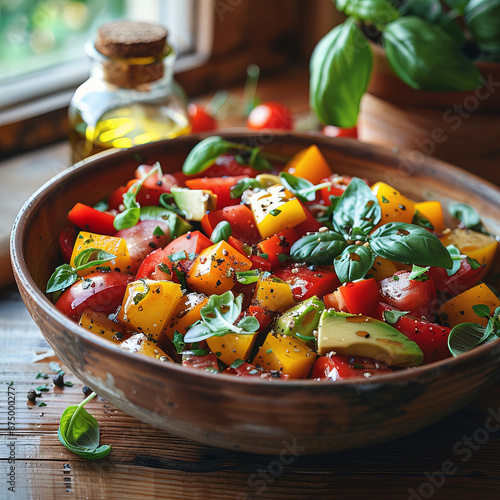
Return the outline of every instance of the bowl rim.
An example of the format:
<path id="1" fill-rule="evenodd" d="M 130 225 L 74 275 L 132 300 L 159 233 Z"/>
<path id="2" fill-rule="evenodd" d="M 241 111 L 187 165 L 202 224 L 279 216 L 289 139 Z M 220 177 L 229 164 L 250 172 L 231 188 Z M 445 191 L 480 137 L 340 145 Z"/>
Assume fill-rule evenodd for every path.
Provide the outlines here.
<path id="1" fill-rule="evenodd" d="M 456 357 L 451 357 L 424 365 L 366 378 L 358 378 L 338 380 L 333 383 L 320 383 L 313 379 L 269 380 L 258 377 L 242 377 L 220 376 L 224 374 L 191 369 L 179 363 L 169 363 L 145 356 L 140 356 L 121 349 L 81 327 L 57 309 L 37 285 L 29 272 L 24 256 L 24 232 L 29 219 L 39 206 L 56 191 L 59 183 L 70 180 L 89 165 L 103 161 L 108 156 L 118 159 L 123 156 L 132 156 L 143 150 L 153 146 L 160 148 L 166 143 L 170 147 L 183 142 L 196 142 L 210 135 L 220 135 L 228 139 L 232 139 L 264 135 L 259 133 L 231 129 L 231 131 L 218 130 L 216 134 L 193 134 L 142 145 L 127 149 L 115 149 L 104 151 L 81 161 L 60 172 L 46 182 L 29 197 L 18 213 L 12 228 L 10 242 L 11 263 L 18 286 L 24 288 L 26 293 L 62 327 L 91 345 L 95 349 L 103 351 L 106 356 L 122 356 L 125 360 L 139 365 L 155 367 L 164 371 L 167 377 L 170 370 L 176 375 L 215 381 L 223 385 L 227 383 L 258 387 L 278 384 L 280 391 L 293 391 L 304 388 L 325 391 L 335 391 L 335 387 L 370 387 L 380 384 L 399 385 L 417 377 L 437 375 L 443 371 L 455 369 L 462 364 L 473 363 L 499 344 L 500 338 L 477 347 Z M 326 137 L 319 133 L 294 133 L 273 131 L 273 136 L 285 139 L 297 139 L 301 142 L 320 143 L 340 146 L 341 150 L 354 148 L 352 139 Z M 500 188 L 490 182 L 460 168 L 430 156 L 424 155 L 429 162 L 452 175 L 459 174 L 492 190 L 500 198 Z M 355 141 L 354 149 L 393 157 L 401 153 L 407 156 L 413 151 L 405 148 L 394 148 Z"/>

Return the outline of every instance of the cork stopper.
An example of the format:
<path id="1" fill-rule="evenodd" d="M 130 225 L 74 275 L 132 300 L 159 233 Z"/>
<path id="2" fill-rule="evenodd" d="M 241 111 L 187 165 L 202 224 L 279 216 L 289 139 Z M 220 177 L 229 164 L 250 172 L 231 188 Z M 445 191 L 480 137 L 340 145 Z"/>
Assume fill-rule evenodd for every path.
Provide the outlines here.
<path id="1" fill-rule="evenodd" d="M 159 25 L 141 22 L 119 21 L 104 25 L 98 29 L 95 47 L 101 54 L 111 58 L 132 58 L 153 57 L 160 56 L 163 52 L 165 48 L 167 36 L 167 30 Z"/>
<path id="2" fill-rule="evenodd" d="M 150 83 L 162 78 L 164 74 L 164 58 L 170 49 L 167 43 L 167 30 L 161 26 L 142 22 L 119 21 L 104 25 L 99 28 L 95 44 L 95 50 L 109 59 L 103 63 L 103 76 L 106 81 L 122 88 L 133 88 L 140 90 L 148 91 Z"/>

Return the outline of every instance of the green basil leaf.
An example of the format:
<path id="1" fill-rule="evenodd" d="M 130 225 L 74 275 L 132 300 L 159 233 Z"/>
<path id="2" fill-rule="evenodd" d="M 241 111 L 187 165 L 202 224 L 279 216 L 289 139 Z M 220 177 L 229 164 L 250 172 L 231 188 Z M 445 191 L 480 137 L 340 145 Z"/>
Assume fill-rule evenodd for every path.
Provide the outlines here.
<path id="1" fill-rule="evenodd" d="M 231 368 L 236 369 L 238 368 L 245 363 L 245 361 L 241 359 L 236 359 L 230 366 Z"/>
<path id="2" fill-rule="evenodd" d="M 371 268 L 375 259 L 375 255 L 369 248 L 362 245 L 350 245 L 345 249 L 341 255 L 335 258 L 334 263 L 335 271 L 341 283 L 351 282 L 363 278 Z"/>
<path id="3" fill-rule="evenodd" d="M 354 228 L 358 228 L 366 235 L 377 225 L 381 218 L 381 209 L 377 198 L 364 181 L 354 176 L 337 203 L 333 216 L 333 222 L 340 232 L 350 236 Z"/>
<path id="4" fill-rule="evenodd" d="M 389 0 L 349 0 L 345 6 L 344 12 L 349 16 L 353 16 L 356 20 L 373 25 L 380 29 L 384 25 L 393 20 L 398 18 L 400 14 L 394 7 L 392 2 Z"/>
<path id="5" fill-rule="evenodd" d="M 262 154 L 260 148 L 256 147 L 251 150 L 251 153 L 249 158 L 248 165 L 256 170 L 261 171 L 273 171 L 273 166 Z"/>
<path id="6" fill-rule="evenodd" d="M 192 225 L 176 213 L 174 213 L 171 209 L 164 207 L 152 206 L 140 207 L 140 220 L 152 220 L 164 222 L 168 224 L 170 231 L 170 237 L 172 240 L 193 229 Z"/>
<path id="7" fill-rule="evenodd" d="M 234 147 L 234 143 L 227 141 L 219 136 L 211 136 L 201 141 L 191 150 L 182 167 L 182 172 L 187 175 L 191 175 L 198 174 L 208 169 L 215 161 L 219 156 L 227 152 Z"/>
<path id="8" fill-rule="evenodd" d="M 332 264 L 335 257 L 341 254 L 348 244 L 342 235 L 333 231 L 327 231 L 325 232 L 319 232 L 304 236 L 295 242 L 290 249 L 290 257 L 296 262 L 304 262 L 316 265 Z"/>
<path id="9" fill-rule="evenodd" d="M 465 258 L 473 270 L 475 270 L 482 266 L 478 261 L 472 258 L 468 257 Z"/>
<path id="10" fill-rule="evenodd" d="M 110 261 L 116 258 L 116 256 L 101 249 L 95 248 L 87 248 L 81 252 L 75 257 L 74 262 L 77 271 L 83 270 L 94 266 L 98 266 Z"/>
<path id="11" fill-rule="evenodd" d="M 187 290 L 188 289 L 186 279 L 185 273 L 181 270 L 176 267 L 173 269 L 178 280 L 181 285 L 181 287 L 183 290 Z"/>
<path id="12" fill-rule="evenodd" d="M 106 201 L 105 199 L 100 201 L 96 204 L 95 204 L 93 208 L 101 212 L 104 212 L 108 210 L 109 209 L 109 205 L 107 199 Z"/>
<path id="13" fill-rule="evenodd" d="M 315 341 L 316 339 L 316 337 L 303 335 L 295 331 L 294 336 L 296 336 L 296 337 L 304 342 Z"/>
<path id="14" fill-rule="evenodd" d="M 153 232 L 153 236 L 165 236 L 165 233 L 160 226 L 156 226 L 156 227 Z"/>
<path id="15" fill-rule="evenodd" d="M 204 323 L 200 323 L 187 331 L 184 337 L 184 341 L 187 343 L 200 342 L 209 338 L 213 337 L 217 337 L 224 336 L 232 332 L 226 329 L 217 330 L 213 330 Z"/>
<path id="16" fill-rule="evenodd" d="M 410 313 L 410 311 L 388 310 L 383 313 L 385 321 L 389 324 L 396 324 L 399 319 L 400 318 L 406 316 Z"/>
<path id="17" fill-rule="evenodd" d="M 452 265 L 451 269 L 447 269 L 447 272 L 448 276 L 451 276 L 458 272 L 461 266 L 461 262 L 463 258 L 465 258 L 457 247 L 453 245 L 448 245 L 446 248 L 448 251 L 453 262 L 453 267 Z"/>
<path id="18" fill-rule="evenodd" d="M 244 271 L 237 271 L 236 274 L 237 281 L 242 284 L 251 284 L 257 282 L 259 279 L 261 274 L 259 270 L 255 269 L 254 270 Z"/>
<path id="19" fill-rule="evenodd" d="M 235 298 L 232 292 L 228 291 L 221 295 L 211 295 L 206 305 L 201 310 L 201 317 L 204 323 L 213 331 L 219 331 L 223 329 L 236 333 L 240 333 L 241 329 L 235 326 L 234 324 L 241 312 L 242 301 L 243 299 L 242 295 L 239 295 Z"/>
<path id="20" fill-rule="evenodd" d="M 444 0 L 444 3 L 449 6 L 449 7 L 455 11 L 455 13 L 460 15 L 463 14 L 465 7 L 469 0 Z"/>
<path id="21" fill-rule="evenodd" d="M 469 0 L 464 9 L 465 19 L 466 25 L 474 40 L 483 51 L 490 52 L 500 52 L 500 0 Z"/>
<path id="22" fill-rule="evenodd" d="M 454 203 L 456 202 L 448 204 L 448 210 L 449 214 L 463 224 L 467 228 L 474 228 L 481 224 L 480 216 L 476 209 L 467 204 L 463 203 Z"/>
<path id="23" fill-rule="evenodd" d="M 239 180 L 235 185 L 230 188 L 230 198 L 235 199 L 240 198 L 245 190 L 249 189 L 262 188 L 264 187 L 262 183 L 253 178 L 244 178 Z"/>
<path id="24" fill-rule="evenodd" d="M 305 202 L 310 201 L 314 201 L 316 197 L 315 188 L 314 184 L 307 180 L 303 178 L 284 172 L 280 172 L 279 176 L 280 178 L 281 184 L 293 194 L 301 201 Z"/>
<path id="25" fill-rule="evenodd" d="M 133 208 L 129 208 L 118 214 L 116 216 L 113 223 L 114 227 L 117 231 L 135 226 L 140 219 L 140 214 L 141 212 L 139 207 L 135 207 Z"/>
<path id="26" fill-rule="evenodd" d="M 413 224 L 423 227 L 432 231 L 434 230 L 434 227 L 430 221 L 420 214 L 418 210 L 416 210 L 413 218 L 412 221 Z"/>
<path id="27" fill-rule="evenodd" d="M 230 223 L 226 221 L 220 221 L 215 227 L 209 239 L 215 244 L 221 241 L 227 241 L 232 234 L 232 229 Z"/>
<path id="28" fill-rule="evenodd" d="M 416 16 L 430 23 L 430 24 L 439 26 L 454 39 L 458 47 L 463 46 L 465 39 L 463 32 L 459 24 L 453 19 L 446 14 L 439 0 L 408 0 L 401 6 L 400 11 L 403 16 Z"/>
<path id="29" fill-rule="evenodd" d="M 368 240 L 373 251 L 380 256 L 398 262 L 409 264 L 415 264 L 421 266 L 432 266 L 450 268 L 454 265 L 449 253 L 437 237 L 425 229 L 415 225 L 396 222 L 392 222 L 382 226 L 372 233 Z"/>
<path id="30" fill-rule="evenodd" d="M 252 333 L 258 332 L 260 327 L 259 321 L 253 316 L 245 316 L 238 322 L 237 326 L 245 331 L 241 332 L 243 335 L 245 332 Z"/>
<path id="31" fill-rule="evenodd" d="M 182 250 L 169 255 L 168 254 L 168 259 L 173 263 L 179 261 L 179 260 L 183 260 L 187 258 L 186 252 Z"/>
<path id="32" fill-rule="evenodd" d="M 430 24 L 417 16 L 407 16 L 398 18 L 387 25 L 382 35 L 382 39 L 388 62 L 400 79 L 413 88 L 428 91 L 436 91 L 441 92 L 474 90 L 479 84 L 480 73 L 471 60 L 464 55 L 453 39 L 441 27 Z"/>
<path id="33" fill-rule="evenodd" d="M 67 288 L 77 281 L 78 275 L 73 267 L 67 264 L 64 264 L 56 268 L 54 272 L 49 279 L 46 288 L 46 293 L 51 293 L 63 290 Z"/>
<path id="34" fill-rule="evenodd" d="M 476 304 L 472 306 L 472 308 L 476 315 L 482 318 L 489 318 L 490 316 L 490 309 L 487 305 L 483 304 Z"/>
<path id="35" fill-rule="evenodd" d="M 69 406 L 62 414 L 58 431 L 58 437 L 62 444 L 70 451 L 86 459 L 97 459 L 102 458 L 108 455 L 110 451 L 110 445 L 103 445 L 99 446 L 99 425 L 96 419 L 82 407 L 97 394 L 93 393 L 77 406 Z"/>
<path id="36" fill-rule="evenodd" d="M 424 267 L 420 267 L 420 266 L 414 264 L 412 267 L 412 270 L 408 278 L 411 280 L 420 281 L 425 281 L 429 279 L 427 275 L 425 273 L 429 270 L 429 266 Z"/>
<path id="37" fill-rule="evenodd" d="M 173 341 L 172 342 L 175 348 L 177 353 L 179 354 L 184 350 L 185 346 L 184 338 L 183 334 L 176 330 L 174 333 Z"/>
<path id="38" fill-rule="evenodd" d="M 322 123 L 350 129 L 356 125 L 362 96 L 367 90 L 373 67 L 373 55 L 368 43 L 353 19 L 349 17 L 345 22 L 336 27 L 320 40 L 311 57 L 310 64 L 310 106 Z"/>
<path id="39" fill-rule="evenodd" d="M 485 327 L 476 323 L 472 323 L 461 323 L 452 328 L 448 338 L 448 347 L 452 355 L 455 356 L 468 351 L 481 344 L 489 337 L 489 333 Z"/>

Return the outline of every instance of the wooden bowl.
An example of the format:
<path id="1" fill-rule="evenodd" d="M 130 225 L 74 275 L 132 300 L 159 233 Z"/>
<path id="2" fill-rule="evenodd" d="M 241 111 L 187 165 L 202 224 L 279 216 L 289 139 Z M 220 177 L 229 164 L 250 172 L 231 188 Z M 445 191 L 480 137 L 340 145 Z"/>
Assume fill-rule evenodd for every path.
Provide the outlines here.
<path id="1" fill-rule="evenodd" d="M 93 157 L 59 174 L 34 194 L 22 209 L 15 223 L 11 243 L 11 250 L 14 273 L 25 304 L 47 340 L 59 356 L 85 384 L 122 410 L 148 423 L 175 434 L 211 445 L 250 452 L 273 454 L 287 453 L 308 454 L 355 448 L 382 442 L 411 433 L 443 418 L 462 408 L 500 378 L 500 341 L 495 341 L 461 356 L 413 369 L 367 379 L 322 383 L 308 380 L 271 382 L 252 378 L 242 379 L 195 370 L 122 351 L 82 328 L 60 313 L 43 293 L 47 280 L 59 261 L 58 234 L 65 223 L 68 210 L 78 201 L 94 204 L 131 178 L 138 163 L 160 161 L 165 172 L 178 170 L 188 152 L 200 140 L 200 136 L 189 136 Z M 466 201 L 477 208 L 488 228 L 500 235 L 500 190 L 475 176 L 434 159 L 406 151 L 396 151 L 351 140 L 333 139 L 313 135 L 228 133 L 223 136 L 235 141 L 263 146 L 267 151 L 290 155 L 315 142 L 319 146 L 335 171 L 365 178 L 370 181 L 381 180 L 388 182 L 412 198 Z"/>

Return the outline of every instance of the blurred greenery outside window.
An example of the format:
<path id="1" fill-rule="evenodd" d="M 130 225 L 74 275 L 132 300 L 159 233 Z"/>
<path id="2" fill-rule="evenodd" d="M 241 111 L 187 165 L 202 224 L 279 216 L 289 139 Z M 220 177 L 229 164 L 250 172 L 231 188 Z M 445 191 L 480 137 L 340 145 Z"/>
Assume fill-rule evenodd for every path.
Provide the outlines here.
<path id="1" fill-rule="evenodd" d="M 87 78 L 90 70 L 90 62 L 84 52 L 85 42 L 94 39 L 97 28 L 104 23 L 118 19 L 155 22 L 162 24 L 169 30 L 169 41 L 176 45 L 180 55 L 192 55 L 197 48 L 195 33 L 196 17 L 200 17 L 199 8 L 205 2 L 198 0 L 0 0 L 0 110 L 37 98 L 42 98 L 64 90 L 68 93 Z"/>

